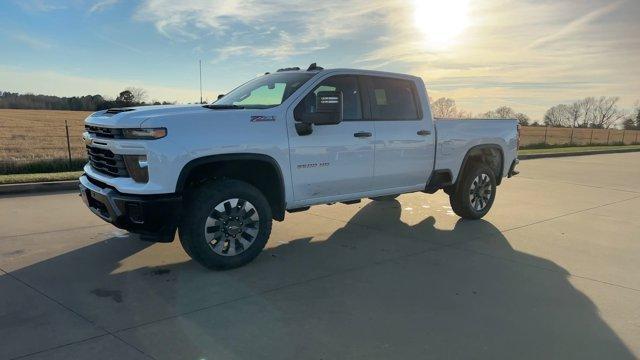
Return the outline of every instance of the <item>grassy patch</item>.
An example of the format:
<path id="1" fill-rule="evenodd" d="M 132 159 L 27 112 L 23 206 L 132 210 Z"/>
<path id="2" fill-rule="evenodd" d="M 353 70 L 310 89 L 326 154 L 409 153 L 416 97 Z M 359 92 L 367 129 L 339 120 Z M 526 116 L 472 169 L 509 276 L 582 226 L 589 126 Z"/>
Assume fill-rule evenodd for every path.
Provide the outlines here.
<path id="1" fill-rule="evenodd" d="M 521 155 L 540 154 L 561 153 L 582 152 L 606 150 L 631 149 L 636 149 L 640 150 L 640 145 L 628 145 L 606 146 L 599 145 L 595 146 L 584 146 L 566 147 L 552 148 L 530 149 L 520 149 L 517 153 Z"/>
<path id="2" fill-rule="evenodd" d="M 87 162 L 87 158 L 74 158 L 70 163 L 68 159 L 46 159 L 31 161 L 0 161 L 0 175 L 37 173 L 50 173 L 61 172 L 80 171 Z"/>
<path id="3" fill-rule="evenodd" d="M 624 146 L 625 144 L 621 142 L 612 142 L 608 144 L 605 143 L 601 144 L 577 144 L 561 143 L 557 144 L 535 143 L 522 146 L 521 145 L 521 149 L 539 149 L 562 148 L 569 148 L 567 147 L 576 148 L 583 148 L 587 147 L 588 148 L 595 147 L 602 148 L 600 147 L 619 146 Z"/>
<path id="4" fill-rule="evenodd" d="M 4 175 L 0 175 L 0 184 L 13 184 L 18 183 L 41 182 L 59 181 L 66 180 L 76 180 L 82 175 L 83 171 L 72 171 L 70 172 L 42 173 L 30 174 L 22 174 Z"/>

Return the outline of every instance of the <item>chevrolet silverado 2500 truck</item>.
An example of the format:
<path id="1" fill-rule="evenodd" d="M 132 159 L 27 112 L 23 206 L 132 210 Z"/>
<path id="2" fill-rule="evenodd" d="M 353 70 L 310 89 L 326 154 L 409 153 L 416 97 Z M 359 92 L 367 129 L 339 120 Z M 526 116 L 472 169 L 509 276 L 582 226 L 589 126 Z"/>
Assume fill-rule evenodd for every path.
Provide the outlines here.
<path id="1" fill-rule="evenodd" d="M 81 195 L 85 203 L 96 215 L 118 227 L 160 242 L 173 241 L 177 229 L 183 249 L 195 260 L 206 267 L 220 269 L 236 267 L 248 263 L 260 253 L 269 238 L 273 219 L 283 221 L 287 212 L 306 210 L 312 205 L 338 202 L 353 203 L 363 198 L 384 201 L 403 193 L 445 191 L 449 196 L 453 212 L 466 219 L 482 218 L 491 207 L 502 179 L 516 174 L 518 135 L 516 120 L 433 120 L 424 83 L 420 78 L 403 74 L 347 69 L 326 70 L 313 65 L 306 70 L 290 68 L 263 75 L 245 83 L 209 105 L 151 106 L 111 109 L 94 113 L 86 119 L 86 131 L 83 135 L 89 159 L 80 180 Z"/>

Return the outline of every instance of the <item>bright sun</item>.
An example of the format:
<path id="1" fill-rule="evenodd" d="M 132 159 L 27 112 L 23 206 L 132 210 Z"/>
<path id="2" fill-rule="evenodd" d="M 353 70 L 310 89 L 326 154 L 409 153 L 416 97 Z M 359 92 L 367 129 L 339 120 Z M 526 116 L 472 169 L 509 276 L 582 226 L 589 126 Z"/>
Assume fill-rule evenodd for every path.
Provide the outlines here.
<path id="1" fill-rule="evenodd" d="M 437 48 L 444 47 L 451 45 L 459 34 L 462 33 L 469 24 L 468 12 L 469 10 L 469 0 L 414 0 L 414 21 L 415 25 L 424 35 L 428 46 Z"/>

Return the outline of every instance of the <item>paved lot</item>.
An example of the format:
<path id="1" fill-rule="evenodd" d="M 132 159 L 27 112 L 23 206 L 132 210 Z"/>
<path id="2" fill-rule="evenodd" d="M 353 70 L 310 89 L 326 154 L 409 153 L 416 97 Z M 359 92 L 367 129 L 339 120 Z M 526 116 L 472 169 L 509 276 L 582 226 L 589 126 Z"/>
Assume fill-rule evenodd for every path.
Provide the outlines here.
<path id="1" fill-rule="evenodd" d="M 540 358 L 619 359 L 640 357 L 640 153 L 630 153 L 524 161 L 521 175 L 502 184 L 494 208 L 484 221 L 461 221 L 451 212 L 446 195 L 407 194 L 390 203 L 320 206 L 303 213 L 290 214 L 284 223 L 276 223 L 268 247 L 254 263 L 234 271 L 209 272 L 190 261 L 178 244 L 148 244 L 136 240 L 91 215 L 74 193 L 0 198 L 0 358 L 55 359 L 193 359 L 260 358 L 291 359 Z"/>

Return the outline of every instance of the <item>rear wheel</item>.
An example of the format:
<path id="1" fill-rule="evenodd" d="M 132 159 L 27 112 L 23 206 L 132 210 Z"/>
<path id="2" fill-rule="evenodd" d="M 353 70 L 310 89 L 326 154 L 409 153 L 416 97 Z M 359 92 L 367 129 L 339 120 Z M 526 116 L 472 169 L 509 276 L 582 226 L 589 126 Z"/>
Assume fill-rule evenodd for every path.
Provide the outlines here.
<path id="1" fill-rule="evenodd" d="M 260 191 L 248 183 L 235 180 L 220 180 L 206 184 L 195 190 L 188 196 L 182 223 L 180 227 L 180 238 L 182 246 L 190 257 L 207 268 L 220 269 L 227 269 L 241 266 L 253 260 L 263 249 L 269 237 L 272 224 L 272 216 L 270 207 L 267 201 Z"/>
<path id="2" fill-rule="evenodd" d="M 471 163 L 461 175 L 462 176 L 453 190 L 450 195 L 450 203 L 453 210 L 458 216 L 467 219 L 480 219 L 489 211 L 494 201 L 496 193 L 496 182 L 495 175 L 491 169 L 484 163 Z"/>

